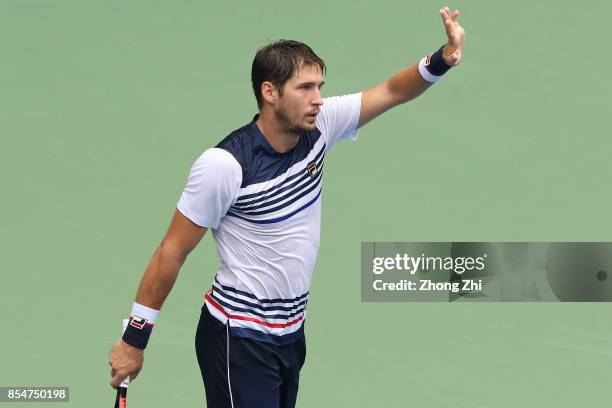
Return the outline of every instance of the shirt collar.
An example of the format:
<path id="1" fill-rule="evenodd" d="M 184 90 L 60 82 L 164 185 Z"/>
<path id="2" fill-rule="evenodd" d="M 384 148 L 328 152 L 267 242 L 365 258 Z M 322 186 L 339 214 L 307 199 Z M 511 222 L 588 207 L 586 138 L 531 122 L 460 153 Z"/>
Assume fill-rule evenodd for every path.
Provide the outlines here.
<path id="1" fill-rule="evenodd" d="M 256 122 L 260 114 L 255 114 L 252 121 L 250 124 L 250 131 L 254 136 L 257 144 L 268 154 L 272 156 L 282 156 L 290 154 L 295 148 L 295 147 L 284 153 L 277 152 L 268 141 L 259 128 L 256 123 Z"/>

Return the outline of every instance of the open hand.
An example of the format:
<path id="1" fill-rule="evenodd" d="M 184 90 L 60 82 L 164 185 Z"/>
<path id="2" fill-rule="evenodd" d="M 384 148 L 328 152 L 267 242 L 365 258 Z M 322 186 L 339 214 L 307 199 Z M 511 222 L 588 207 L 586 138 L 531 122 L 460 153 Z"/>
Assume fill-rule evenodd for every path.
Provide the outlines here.
<path id="1" fill-rule="evenodd" d="M 442 17 L 448 39 L 447 43 L 444 47 L 442 57 L 445 63 L 450 66 L 454 66 L 459 64 L 461 60 L 463 47 L 464 47 L 465 32 L 458 22 L 458 18 L 460 14 L 459 10 L 452 11 L 447 7 L 445 7 L 440 10 L 440 14 Z"/>

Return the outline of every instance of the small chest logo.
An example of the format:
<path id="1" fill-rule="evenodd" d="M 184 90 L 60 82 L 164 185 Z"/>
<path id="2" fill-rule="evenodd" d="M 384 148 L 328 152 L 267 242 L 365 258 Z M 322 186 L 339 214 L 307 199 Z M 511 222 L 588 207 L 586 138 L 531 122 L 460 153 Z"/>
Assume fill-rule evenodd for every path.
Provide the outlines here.
<path id="1" fill-rule="evenodd" d="M 307 165 L 307 170 L 309 174 L 312 178 L 316 177 L 319 172 L 319 171 L 315 163 L 313 162 L 312 162 Z"/>

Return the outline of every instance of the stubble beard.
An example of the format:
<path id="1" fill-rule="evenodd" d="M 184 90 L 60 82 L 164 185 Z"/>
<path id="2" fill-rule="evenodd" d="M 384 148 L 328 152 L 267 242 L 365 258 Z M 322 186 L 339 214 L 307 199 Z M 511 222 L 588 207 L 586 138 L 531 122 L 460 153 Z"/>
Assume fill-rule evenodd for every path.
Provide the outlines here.
<path id="1" fill-rule="evenodd" d="M 278 110 L 276 114 L 283 126 L 288 131 L 292 133 L 299 134 L 305 132 L 311 131 L 313 128 L 303 126 L 300 120 L 293 120 L 288 110 L 283 103 L 281 103 Z"/>

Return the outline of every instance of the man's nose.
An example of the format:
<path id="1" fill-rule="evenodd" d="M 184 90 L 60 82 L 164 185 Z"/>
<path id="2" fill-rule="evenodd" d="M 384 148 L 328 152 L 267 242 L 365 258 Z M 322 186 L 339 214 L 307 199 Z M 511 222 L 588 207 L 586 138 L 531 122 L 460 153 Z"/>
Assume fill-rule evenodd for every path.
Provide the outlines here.
<path id="1" fill-rule="evenodd" d="M 320 106 L 324 104 L 323 99 L 321 93 L 319 89 L 318 88 L 315 92 L 315 94 L 312 104 L 316 106 Z"/>

